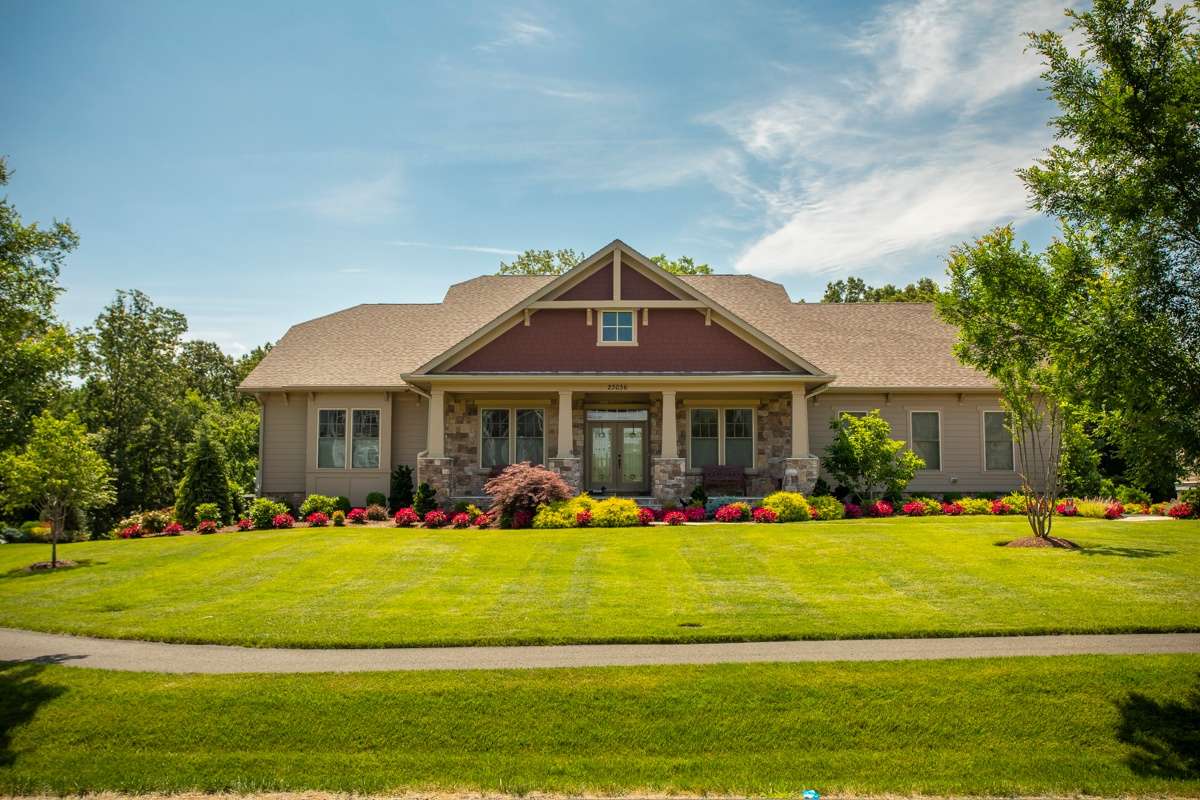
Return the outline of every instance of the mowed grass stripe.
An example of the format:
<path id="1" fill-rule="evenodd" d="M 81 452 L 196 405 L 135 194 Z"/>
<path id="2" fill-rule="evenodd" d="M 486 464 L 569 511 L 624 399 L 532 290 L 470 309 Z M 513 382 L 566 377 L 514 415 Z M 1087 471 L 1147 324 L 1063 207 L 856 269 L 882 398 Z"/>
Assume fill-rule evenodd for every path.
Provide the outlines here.
<path id="1" fill-rule="evenodd" d="M 994 543 L 1026 534 L 1023 518 L 931 518 L 764 525 L 723 525 L 556 531 L 480 531 L 332 528 L 69 544 L 62 554 L 88 565 L 58 574 L 27 574 L 21 568 L 45 555 L 42 545 L 0 546 L 0 625 L 67 633 L 174 641 L 301 647 L 688 641 L 1078 632 L 1200 630 L 1200 522 L 1117 523 L 1099 520 L 1060 520 L 1055 530 L 1085 546 L 1080 552 L 1002 548 Z"/>

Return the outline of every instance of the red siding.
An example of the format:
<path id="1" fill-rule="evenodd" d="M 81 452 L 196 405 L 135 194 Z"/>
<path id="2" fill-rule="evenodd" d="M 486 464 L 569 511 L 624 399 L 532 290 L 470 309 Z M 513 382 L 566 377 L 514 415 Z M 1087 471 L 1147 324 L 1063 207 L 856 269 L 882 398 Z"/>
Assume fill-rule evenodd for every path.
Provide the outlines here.
<path id="1" fill-rule="evenodd" d="M 519 323 L 451 368 L 451 372 L 787 372 L 787 368 L 717 324 L 705 326 L 703 314 L 687 309 L 652 309 L 649 313 L 649 326 L 640 326 L 641 314 L 637 313 L 639 345 L 635 346 L 597 346 L 596 318 L 588 327 L 584 309 L 572 310 L 542 310 L 533 315 L 529 327 Z"/>
<path id="2" fill-rule="evenodd" d="M 681 299 L 676 295 L 651 280 L 638 270 L 623 264 L 621 274 L 621 300 L 664 300 Z"/>
<path id="3" fill-rule="evenodd" d="M 561 300 L 610 300 L 612 296 L 612 263 L 601 268 L 560 295 L 550 299 Z"/>

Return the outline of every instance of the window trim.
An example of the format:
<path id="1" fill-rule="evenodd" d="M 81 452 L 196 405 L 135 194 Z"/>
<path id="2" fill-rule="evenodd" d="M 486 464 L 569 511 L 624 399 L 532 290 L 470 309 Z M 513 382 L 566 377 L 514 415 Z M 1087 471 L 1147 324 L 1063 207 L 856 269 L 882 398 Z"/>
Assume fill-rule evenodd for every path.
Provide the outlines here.
<path id="1" fill-rule="evenodd" d="M 377 407 L 352 407 L 347 409 L 347 450 L 346 469 L 360 471 L 373 470 L 380 471 L 383 458 L 383 418 L 382 409 Z M 377 415 L 378 434 L 377 439 L 377 463 L 375 467 L 354 467 L 353 462 L 354 416 L 355 411 L 375 411 Z"/>
<path id="2" fill-rule="evenodd" d="M 718 427 L 717 434 L 718 456 L 718 465 L 726 466 L 726 411 L 731 410 L 749 411 L 751 419 L 751 464 L 743 468 L 750 470 L 756 469 L 758 457 L 757 450 L 758 430 L 757 407 L 742 405 L 718 405 L 704 405 L 688 406 L 686 418 L 687 430 L 687 469 L 701 469 L 693 464 L 692 443 L 692 416 L 697 410 L 712 411 L 716 414 Z"/>
<path id="3" fill-rule="evenodd" d="M 477 415 L 478 420 L 477 425 L 478 437 L 476 445 L 477 455 L 477 466 L 481 469 L 494 469 L 502 465 L 485 466 L 482 461 L 484 449 L 482 444 L 483 440 L 483 419 L 486 411 L 506 411 L 508 415 L 508 423 L 509 463 L 502 466 L 508 466 L 515 462 L 511 460 L 517 456 L 517 440 L 516 415 L 518 411 L 536 411 L 541 413 L 542 419 L 542 432 L 543 466 L 548 460 L 547 452 L 548 442 L 548 416 L 546 406 L 532 404 L 528 405 L 523 404 L 510 406 L 500 405 L 491 405 L 479 407 Z"/>
<path id="4" fill-rule="evenodd" d="M 597 335 L 596 345 L 604 347 L 625 347 L 638 345 L 638 331 L 639 327 L 637 310 L 633 308 L 606 308 L 599 310 L 596 327 Z M 631 315 L 632 327 L 632 341 L 603 341 L 604 317 L 605 313 L 620 313 L 625 311 Z"/>
<path id="5" fill-rule="evenodd" d="M 924 473 L 940 473 L 944 471 L 944 459 L 942 409 L 929 409 L 917 408 L 908 410 L 908 449 L 915 454 L 914 443 L 914 435 L 912 417 L 913 413 L 932 413 L 937 415 L 938 423 L 938 468 L 934 469 L 927 467 L 918 471 Z"/>
<path id="6" fill-rule="evenodd" d="M 350 441 L 352 437 L 352 420 L 350 412 L 346 407 L 328 406 L 330 407 L 317 407 L 315 417 L 315 440 L 313 470 L 325 472 L 344 472 L 349 469 L 350 447 Z M 320 462 L 320 419 L 322 411 L 341 411 L 346 415 L 344 423 L 345 427 L 344 442 L 343 467 L 321 467 Z"/>
<path id="7" fill-rule="evenodd" d="M 980 408 L 980 444 L 981 470 L 986 473 L 1013 474 L 1017 473 L 1017 456 L 1016 441 L 1010 429 L 1009 435 L 1012 452 L 1012 469 L 1002 469 L 988 468 L 986 459 L 987 455 L 986 422 L 986 415 L 990 413 L 999 413 L 1005 415 L 1010 413 L 1002 408 Z"/>

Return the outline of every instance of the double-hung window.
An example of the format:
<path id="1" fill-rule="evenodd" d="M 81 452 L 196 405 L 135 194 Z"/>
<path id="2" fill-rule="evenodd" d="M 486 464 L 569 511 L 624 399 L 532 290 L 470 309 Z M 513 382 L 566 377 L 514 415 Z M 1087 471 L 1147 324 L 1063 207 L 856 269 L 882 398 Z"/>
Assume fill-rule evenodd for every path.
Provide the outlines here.
<path id="1" fill-rule="evenodd" d="M 318 442 L 317 467 L 323 469 L 344 469 L 346 465 L 346 411 L 342 409 L 319 409 L 318 414 Z"/>
<path id="2" fill-rule="evenodd" d="M 380 465 L 380 409 L 319 409 L 317 423 L 317 468 L 324 469 L 378 469 Z"/>
<path id="3" fill-rule="evenodd" d="M 749 408 L 693 408 L 689 415 L 689 444 L 690 466 L 697 468 L 714 465 L 754 467 L 754 410 Z"/>
<path id="4" fill-rule="evenodd" d="M 1005 411 L 983 411 L 984 467 L 986 471 L 1013 471 L 1015 467 L 1014 460 L 1014 443 L 1009 427 L 1010 417 Z"/>
<path id="5" fill-rule="evenodd" d="M 636 344 L 636 329 L 634 312 L 630 310 L 620 311 L 613 311 L 605 310 L 600 312 L 599 344 Z"/>
<path id="6" fill-rule="evenodd" d="M 378 469 L 380 460 L 380 412 L 376 409 L 354 409 L 352 413 L 351 468 Z"/>
<path id="7" fill-rule="evenodd" d="M 940 471 L 941 467 L 940 424 L 940 413 L 936 411 L 911 411 L 910 416 L 910 444 L 912 451 L 924 460 L 926 470 L 933 471 Z"/>
<path id="8" fill-rule="evenodd" d="M 487 468 L 503 467 L 509 464 L 527 461 L 533 464 L 544 464 L 545 432 L 544 409 L 529 409 L 489 408 L 481 410 L 481 435 L 480 444 L 481 466 Z"/>

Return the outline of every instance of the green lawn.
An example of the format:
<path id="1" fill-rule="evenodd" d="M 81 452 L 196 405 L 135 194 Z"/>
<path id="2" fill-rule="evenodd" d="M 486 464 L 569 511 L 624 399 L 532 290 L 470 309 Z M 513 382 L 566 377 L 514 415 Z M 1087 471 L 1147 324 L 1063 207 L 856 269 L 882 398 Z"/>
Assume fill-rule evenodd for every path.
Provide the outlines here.
<path id="1" fill-rule="evenodd" d="M 48 556 L 48 546 L 0 546 L 0 625 L 114 637 L 258 645 L 349 646 L 627 641 L 673 641 L 1200 629 L 1200 522 L 1119 523 L 1100 520 L 1059 520 L 1055 531 L 1086 546 L 1082 552 L 1001 548 L 995 543 L 1027 534 L 1023 518 L 931 518 L 817 523 L 562 531 L 475 531 L 334 528 L 69 544 L 60 551 L 85 566 L 58 574 L 28 574 L 19 568 Z"/>
<path id="2" fill-rule="evenodd" d="M 1200 795 L 1196 732 L 1200 729 L 1199 656 L 1093 656 L 906 663 L 776 664 L 521 671 L 217 676 L 137 674 L 26 665 L 0 666 L 0 793 L 298 790 L 385 792 L 409 789 L 575 792 L 667 791 L 780 795 L 815 788 L 826 794 Z"/>

